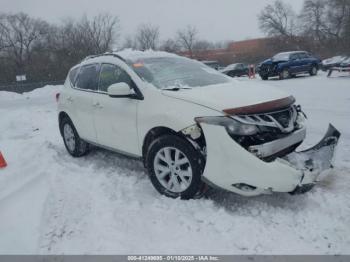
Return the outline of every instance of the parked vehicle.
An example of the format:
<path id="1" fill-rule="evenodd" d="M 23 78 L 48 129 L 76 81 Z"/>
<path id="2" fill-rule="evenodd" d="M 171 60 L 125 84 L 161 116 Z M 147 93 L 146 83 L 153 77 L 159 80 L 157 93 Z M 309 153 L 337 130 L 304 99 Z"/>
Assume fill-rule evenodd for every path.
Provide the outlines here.
<path id="1" fill-rule="evenodd" d="M 280 53 L 276 55 L 272 58 L 265 61 L 261 64 L 259 72 L 260 75 L 263 80 L 268 80 L 269 77 L 274 77 L 279 76 L 280 80 L 285 79 L 292 77 L 294 77 L 299 74 L 307 73 L 313 76 L 317 74 L 319 68 L 320 60 L 316 58 L 307 52 L 301 51 L 296 51 L 294 52 L 288 52 Z"/>
<path id="2" fill-rule="evenodd" d="M 330 68 L 327 76 L 330 77 L 334 71 L 341 72 L 350 72 L 350 57 L 347 58 L 343 60 L 342 61 L 339 65 L 340 66 L 335 66 Z"/>
<path id="3" fill-rule="evenodd" d="M 337 67 L 339 67 L 342 62 L 348 58 L 347 56 L 337 56 L 323 60 L 321 64 L 321 68 L 323 71 L 327 71 L 332 68 Z"/>
<path id="4" fill-rule="evenodd" d="M 263 63 L 258 63 L 255 68 L 255 73 L 258 74 L 260 73 L 261 64 Z"/>
<path id="5" fill-rule="evenodd" d="M 237 63 L 229 65 L 227 67 L 220 71 L 223 73 L 231 77 L 237 77 L 246 76 L 249 74 L 249 70 L 247 65 L 240 63 Z"/>
<path id="6" fill-rule="evenodd" d="M 305 118 L 300 106 L 296 106 L 294 97 L 277 90 L 265 88 L 256 82 L 237 82 L 197 61 L 164 52 L 126 50 L 121 52 L 92 57 L 86 59 L 71 69 L 61 93 L 57 95 L 59 128 L 67 151 L 74 157 L 80 157 L 88 153 L 91 144 L 138 158 L 143 160 L 152 183 L 159 192 L 169 197 L 186 199 L 198 197 L 204 193 L 208 185 L 220 188 L 246 196 L 283 192 L 302 193 L 310 190 L 323 170 L 331 168 L 331 162 L 340 134 L 334 127 L 330 126 L 325 138 L 317 145 L 309 150 L 296 153 L 295 149 L 303 142 L 306 134 Z"/>
<path id="7" fill-rule="evenodd" d="M 343 68 L 349 68 L 350 66 L 350 57 L 347 57 L 347 58 L 343 60 L 340 64 L 340 67 Z"/>
<path id="8" fill-rule="evenodd" d="M 219 70 L 220 66 L 219 62 L 217 61 L 201 61 L 201 62 L 210 67 L 216 70 Z"/>

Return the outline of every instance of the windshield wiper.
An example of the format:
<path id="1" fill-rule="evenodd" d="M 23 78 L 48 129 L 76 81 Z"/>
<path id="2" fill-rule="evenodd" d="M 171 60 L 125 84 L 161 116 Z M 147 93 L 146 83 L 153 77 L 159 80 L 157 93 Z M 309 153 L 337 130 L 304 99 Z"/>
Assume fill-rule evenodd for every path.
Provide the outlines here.
<path id="1" fill-rule="evenodd" d="M 163 88 L 160 90 L 171 91 L 178 91 L 184 89 L 192 89 L 188 87 L 166 87 L 168 88 Z"/>

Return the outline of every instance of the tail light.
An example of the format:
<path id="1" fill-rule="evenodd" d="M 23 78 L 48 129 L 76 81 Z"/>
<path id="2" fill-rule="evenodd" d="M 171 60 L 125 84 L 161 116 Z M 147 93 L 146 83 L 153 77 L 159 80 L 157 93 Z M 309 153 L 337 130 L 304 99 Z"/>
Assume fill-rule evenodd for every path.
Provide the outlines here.
<path id="1" fill-rule="evenodd" d="M 56 97 L 55 95 L 56 99 L 56 102 L 59 102 L 60 94 L 61 93 L 56 93 Z"/>

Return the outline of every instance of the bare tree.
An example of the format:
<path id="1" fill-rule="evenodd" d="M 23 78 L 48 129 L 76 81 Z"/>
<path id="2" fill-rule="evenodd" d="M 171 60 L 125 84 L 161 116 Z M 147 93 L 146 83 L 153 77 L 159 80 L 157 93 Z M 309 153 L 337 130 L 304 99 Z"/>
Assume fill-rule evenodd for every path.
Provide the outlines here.
<path id="1" fill-rule="evenodd" d="M 350 39 L 350 0 L 329 0 L 328 5 L 329 6 L 328 11 L 328 26 L 329 30 L 328 32 L 329 36 L 332 40 L 339 45 L 335 45 L 340 48 L 344 52 L 350 52 L 350 47 L 349 43 Z"/>
<path id="2" fill-rule="evenodd" d="M 312 40 L 311 44 L 312 48 L 319 47 L 326 51 L 328 54 L 330 49 L 336 49 L 340 52 L 349 52 L 350 30 L 350 0 L 306 0 L 301 14 L 299 17 L 303 30 L 303 36 L 308 39 Z"/>
<path id="3" fill-rule="evenodd" d="M 151 24 L 142 24 L 138 27 L 135 39 L 138 47 L 140 50 L 144 50 L 153 49 L 153 50 L 157 49 L 159 40 L 159 35 L 160 35 L 159 31 L 159 27 Z"/>
<path id="4" fill-rule="evenodd" d="M 331 1 L 329 0 L 328 3 L 328 26 L 329 30 L 328 33 L 333 36 L 339 39 L 340 37 L 344 35 L 346 29 L 350 22 L 350 1 L 348 0 L 335 0 Z"/>
<path id="5" fill-rule="evenodd" d="M 177 38 L 182 47 L 187 51 L 188 51 L 191 58 L 193 57 L 193 48 L 195 43 L 197 39 L 198 32 L 196 28 L 194 26 L 188 25 L 186 28 L 177 32 Z"/>
<path id="6" fill-rule="evenodd" d="M 216 45 L 211 42 L 206 40 L 199 40 L 197 41 L 193 44 L 193 50 L 197 51 L 204 50 L 214 49 Z"/>
<path id="7" fill-rule="evenodd" d="M 258 17 L 260 29 L 267 34 L 271 36 L 276 36 L 293 37 L 295 34 L 295 22 L 296 16 L 293 10 L 290 5 L 286 4 L 282 0 L 277 0 L 272 4 L 267 5 L 261 12 Z"/>
<path id="8" fill-rule="evenodd" d="M 327 28 L 326 26 L 327 4 L 326 0 L 305 0 L 303 8 L 301 15 L 299 17 L 301 21 L 302 26 L 304 35 L 308 37 L 311 37 L 321 43 L 325 42 Z"/>
<path id="9" fill-rule="evenodd" d="M 165 40 L 160 47 L 160 50 L 168 52 L 175 53 L 180 51 L 181 47 L 177 41 L 173 39 L 169 38 L 170 39 Z"/>
<path id="10" fill-rule="evenodd" d="M 133 49 L 137 49 L 137 45 L 135 39 L 131 36 L 126 36 L 122 45 L 122 49 L 130 48 Z"/>
<path id="11" fill-rule="evenodd" d="M 116 42 L 119 36 L 119 30 L 120 30 L 118 17 L 111 15 L 107 13 L 97 15 L 90 20 L 85 16 L 82 19 L 77 25 L 79 30 L 82 35 L 86 45 L 90 47 L 92 54 L 98 54 L 103 53 L 107 51 L 111 51 L 113 46 Z"/>
<path id="12" fill-rule="evenodd" d="M 37 43 L 41 41 L 46 32 L 48 25 L 47 23 L 41 20 L 32 18 L 26 14 L 22 13 L 17 14 L 1 15 L 0 19 L 0 23 L 1 49 L 6 52 L 8 56 L 12 58 L 15 64 L 17 69 L 17 73 L 24 73 L 24 69 L 31 59 L 33 52 L 33 46 Z"/>

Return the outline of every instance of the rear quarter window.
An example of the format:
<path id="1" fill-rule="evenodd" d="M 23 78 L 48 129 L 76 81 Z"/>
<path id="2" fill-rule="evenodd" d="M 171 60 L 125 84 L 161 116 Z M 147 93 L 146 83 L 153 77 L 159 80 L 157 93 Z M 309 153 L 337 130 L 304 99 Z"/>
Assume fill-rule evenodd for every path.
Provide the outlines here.
<path id="1" fill-rule="evenodd" d="M 72 69 L 69 73 L 69 79 L 72 85 L 73 85 L 74 87 L 75 83 L 79 69 L 79 67 Z"/>
<path id="2" fill-rule="evenodd" d="M 92 65 L 88 65 L 81 67 L 81 69 L 77 79 L 76 87 L 81 88 L 79 89 L 93 90 L 97 90 L 98 84 L 100 66 L 98 64 L 94 64 Z"/>

